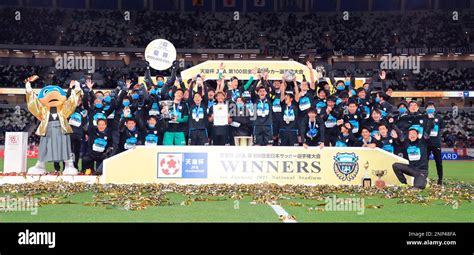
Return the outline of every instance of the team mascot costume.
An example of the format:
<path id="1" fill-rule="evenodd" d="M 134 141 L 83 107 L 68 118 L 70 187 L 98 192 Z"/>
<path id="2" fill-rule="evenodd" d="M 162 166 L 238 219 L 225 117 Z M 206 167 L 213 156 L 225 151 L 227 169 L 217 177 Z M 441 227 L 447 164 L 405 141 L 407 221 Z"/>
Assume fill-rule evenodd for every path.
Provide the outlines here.
<path id="1" fill-rule="evenodd" d="M 37 96 L 31 87 L 31 83 L 39 77 L 37 76 L 32 76 L 25 81 L 27 109 L 41 122 L 35 134 L 40 137 L 38 160 L 35 166 L 28 169 L 28 174 L 40 175 L 46 173 L 45 162 L 55 162 L 64 161 L 65 168 L 62 174 L 69 175 L 74 175 L 79 173 L 73 164 L 73 156 L 69 134 L 73 132 L 69 124 L 67 119 L 75 110 L 78 101 L 82 95 L 82 91 L 79 83 L 75 81 L 75 87 L 70 96 L 66 100 L 66 92 L 58 86 L 53 85 L 49 85 L 41 89 Z"/>

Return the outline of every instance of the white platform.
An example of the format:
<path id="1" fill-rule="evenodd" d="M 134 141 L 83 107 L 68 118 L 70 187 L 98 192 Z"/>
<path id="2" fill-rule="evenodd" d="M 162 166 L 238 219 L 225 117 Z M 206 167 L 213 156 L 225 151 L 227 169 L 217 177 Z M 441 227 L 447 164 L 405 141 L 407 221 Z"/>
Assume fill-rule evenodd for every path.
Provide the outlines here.
<path id="1" fill-rule="evenodd" d="M 0 176 L 0 185 L 7 184 L 16 184 L 29 183 L 39 181 L 51 182 L 56 181 L 62 181 L 74 183 L 77 182 L 81 182 L 91 184 L 98 183 L 102 183 L 102 176 L 96 176 L 74 175 L 61 175 L 63 176 L 45 175 L 41 176 L 37 175 L 27 175 L 25 176 Z"/>

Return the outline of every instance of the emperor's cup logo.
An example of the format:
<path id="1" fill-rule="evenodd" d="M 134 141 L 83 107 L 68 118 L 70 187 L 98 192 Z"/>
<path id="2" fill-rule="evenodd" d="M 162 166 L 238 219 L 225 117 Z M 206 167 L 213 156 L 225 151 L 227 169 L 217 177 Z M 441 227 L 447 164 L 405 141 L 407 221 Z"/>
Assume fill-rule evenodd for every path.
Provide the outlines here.
<path id="1" fill-rule="evenodd" d="M 182 154 L 160 154 L 159 157 L 158 162 L 158 166 L 159 170 L 158 173 L 158 177 L 165 178 L 181 178 L 182 176 Z"/>
<path id="2" fill-rule="evenodd" d="M 9 136 L 9 137 L 8 141 L 9 145 L 18 145 L 19 139 L 19 137 L 17 136 Z"/>

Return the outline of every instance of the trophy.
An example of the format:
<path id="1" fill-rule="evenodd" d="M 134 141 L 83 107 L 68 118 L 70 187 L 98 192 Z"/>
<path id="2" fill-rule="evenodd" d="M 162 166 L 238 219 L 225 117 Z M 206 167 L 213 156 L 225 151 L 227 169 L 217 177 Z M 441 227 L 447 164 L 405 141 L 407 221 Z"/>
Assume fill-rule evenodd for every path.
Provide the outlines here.
<path id="1" fill-rule="evenodd" d="M 387 174 L 387 170 L 373 170 L 372 173 L 378 177 L 378 178 L 375 183 L 376 188 L 382 188 L 386 187 L 385 181 L 381 179 L 381 178 Z"/>
<path id="2" fill-rule="evenodd" d="M 253 144 L 252 140 L 252 136 L 235 136 L 234 138 L 235 146 L 252 146 Z"/>
<path id="3" fill-rule="evenodd" d="M 370 188 L 371 186 L 371 179 L 369 175 L 368 169 L 369 165 L 369 162 L 368 161 L 364 164 L 365 172 L 362 182 L 363 186 L 363 188 Z"/>
<path id="4" fill-rule="evenodd" d="M 324 66 L 323 65 L 319 65 L 315 67 L 316 72 L 321 74 L 321 77 L 325 77 L 326 75 L 326 71 Z"/>
<path id="5" fill-rule="evenodd" d="M 170 109 L 173 105 L 173 101 L 169 100 L 164 100 L 159 102 L 161 110 L 162 109 L 164 109 L 164 111 L 162 114 L 163 119 L 168 120 L 170 120 L 174 118 L 174 111 L 170 111 Z"/>
<path id="6" fill-rule="evenodd" d="M 291 70 L 286 70 L 288 71 L 285 71 L 283 76 L 284 76 L 285 81 L 289 83 L 292 82 L 295 76 L 295 72 Z"/>

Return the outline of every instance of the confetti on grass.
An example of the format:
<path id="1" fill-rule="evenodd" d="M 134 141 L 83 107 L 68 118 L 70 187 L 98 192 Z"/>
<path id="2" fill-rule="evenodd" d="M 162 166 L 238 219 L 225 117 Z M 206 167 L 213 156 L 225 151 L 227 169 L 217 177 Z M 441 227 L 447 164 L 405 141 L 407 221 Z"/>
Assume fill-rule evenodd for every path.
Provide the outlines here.
<path id="1" fill-rule="evenodd" d="M 201 185 L 153 184 L 133 184 L 129 185 L 72 183 L 60 181 L 56 182 L 38 182 L 19 184 L 7 184 L 0 186 L 0 192 L 22 195 L 26 197 L 34 196 L 39 198 L 40 205 L 59 204 L 71 204 L 69 197 L 74 194 L 84 192 L 94 192 L 93 202 L 82 203 L 86 206 L 102 206 L 108 208 L 117 208 L 127 210 L 142 210 L 152 206 L 168 206 L 175 205 L 165 195 L 169 193 L 176 193 L 184 195 L 186 199 L 179 204 L 190 207 L 194 202 L 224 201 L 229 199 L 240 200 L 247 196 L 252 198 L 251 204 L 276 204 L 282 200 L 299 199 L 317 201 L 324 201 L 325 197 L 334 194 L 346 194 L 350 196 L 358 196 L 365 197 L 378 196 L 389 199 L 398 199 L 398 203 L 406 203 L 424 205 L 428 205 L 437 200 L 441 200 L 444 205 L 454 205 L 459 206 L 464 202 L 472 202 L 474 198 L 474 185 L 469 183 L 446 181 L 445 186 L 432 185 L 424 190 L 420 190 L 409 187 L 387 187 L 382 189 L 372 188 L 366 189 L 359 186 L 341 186 L 319 185 L 314 186 L 298 185 L 285 185 L 267 184 L 235 185 L 223 184 Z M 326 204 L 321 203 L 307 209 L 318 212 Z M 289 206 L 310 207 L 300 202 L 288 201 Z M 377 205 L 372 208 L 383 208 L 383 205 Z"/>

